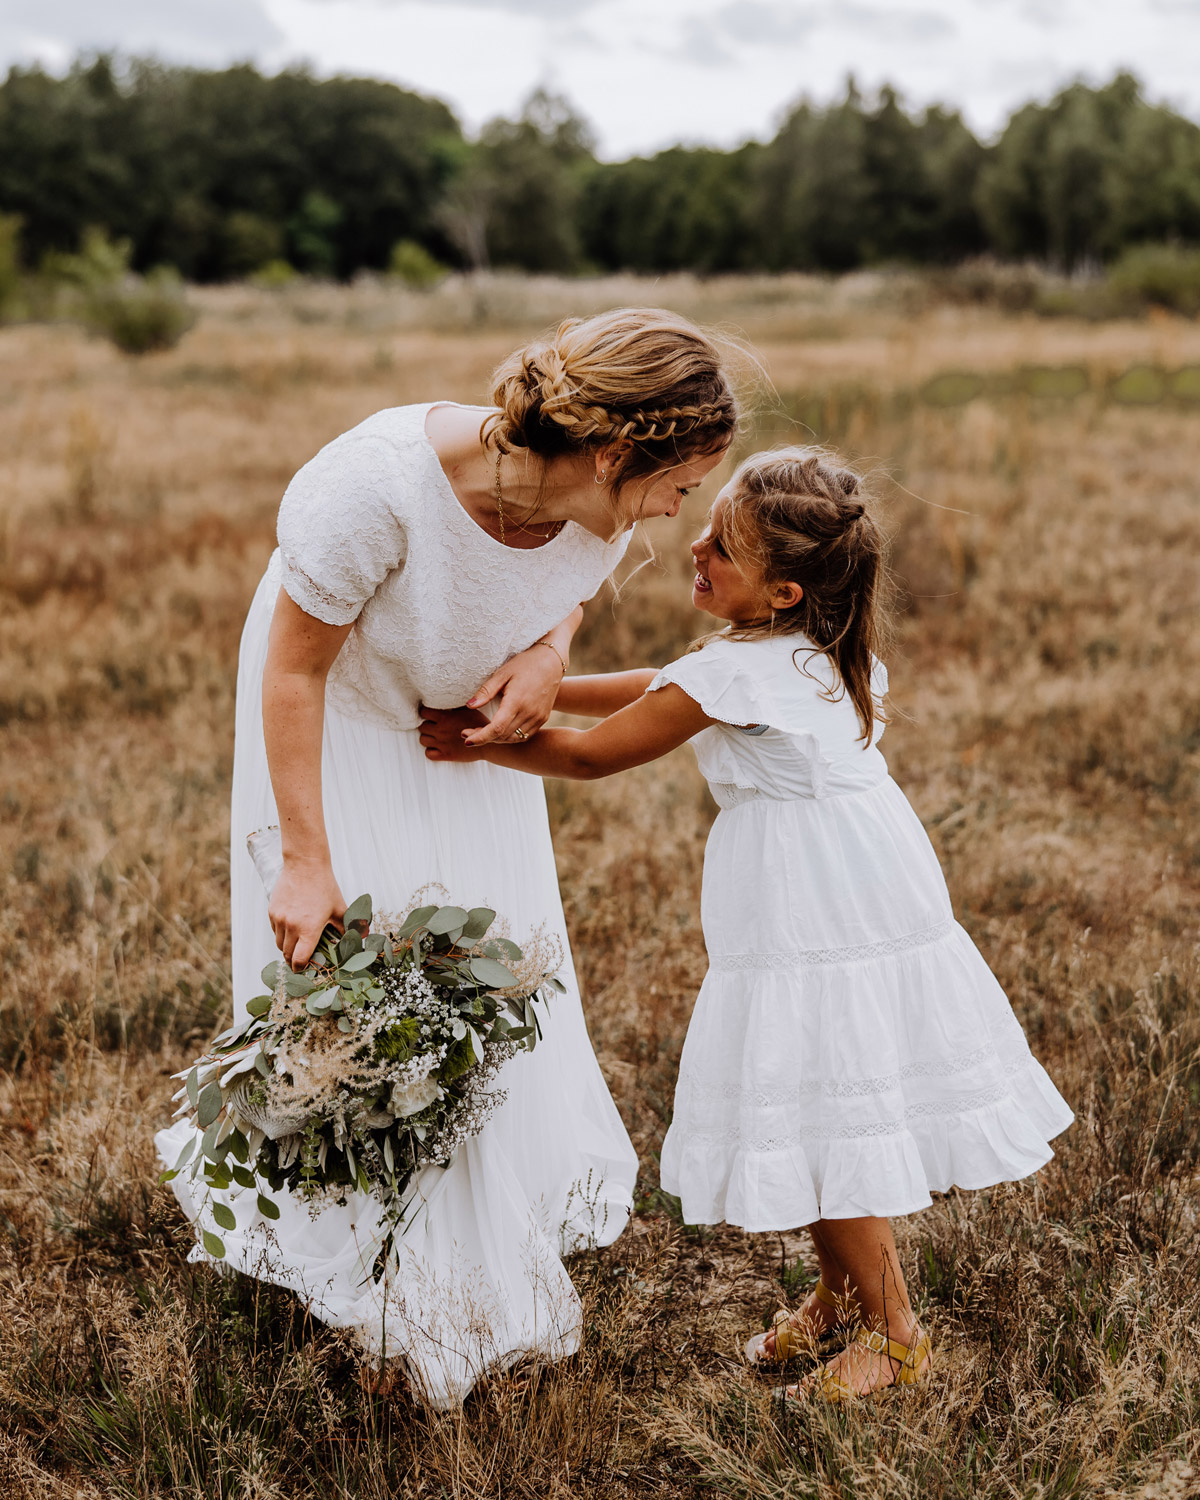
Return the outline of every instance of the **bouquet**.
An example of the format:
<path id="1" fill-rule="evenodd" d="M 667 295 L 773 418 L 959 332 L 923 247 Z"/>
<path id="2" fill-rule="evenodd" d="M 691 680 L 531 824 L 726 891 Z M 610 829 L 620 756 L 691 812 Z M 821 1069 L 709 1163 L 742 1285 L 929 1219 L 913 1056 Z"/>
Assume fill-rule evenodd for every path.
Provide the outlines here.
<path id="1" fill-rule="evenodd" d="M 202 1179 L 213 1222 L 228 1231 L 237 1228 L 236 1211 L 211 1193 L 234 1186 L 257 1190 L 257 1208 L 266 1219 L 280 1217 L 271 1193 L 286 1188 L 306 1200 L 313 1212 L 357 1190 L 374 1194 L 383 1206 L 385 1228 L 364 1271 L 382 1277 L 408 1205 L 413 1175 L 426 1165 L 447 1166 L 459 1144 L 479 1132 L 506 1095 L 494 1082 L 502 1064 L 522 1050 L 533 1050 L 541 1033 L 535 1005 L 564 988 L 553 972 L 562 963 L 560 946 L 536 933 L 528 954 L 494 929 L 495 911 L 428 904 L 411 911 L 394 932 L 357 930 L 372 923 L 372 899 L 363 895 L 346 910 L 344 934 L 328 926 L 306 969 L 295 973 L 280 959 L 262 970 L 269 991 L 250 1002 L 248 1022 L 223 1032 L 182 1078 L 177 1113 L 197 1128 L 163 1182 L 190 1169 L 190 1180 Z M 226 1245 L 217 1233 L 202 1228 L 201 1241 L 210 1256 L 223 1259 Z"/>

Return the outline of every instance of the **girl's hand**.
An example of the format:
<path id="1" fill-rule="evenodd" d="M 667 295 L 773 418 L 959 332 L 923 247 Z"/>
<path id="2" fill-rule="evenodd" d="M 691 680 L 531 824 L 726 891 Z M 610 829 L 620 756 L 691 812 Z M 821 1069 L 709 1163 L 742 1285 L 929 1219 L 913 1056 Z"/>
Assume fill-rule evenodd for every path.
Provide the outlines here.
<path id="1" fill-rule="evenodd" d="M 290 865 L 286 862 L 272 893 L 269 906 L 269 917 L 277 945 L 287 963 L 296 971 L 302 970 L 308 962 L 327 924 L 342 930 L 346 904 L 329 865 Z"/>
<path id="2" fill-rule="evenodd" d="M 477 730 L 488 723 L 485 716 L 471 709 L 438 710 L 421 706 L 420 741 L 429 760 L 464 761 L 478 758 L 478 752 L 463 741 L 464 732 Z"/>
<path id="3" fill-rule="evenodd" d="M 522 738 L 532 737 L 546 722 L 553 708 L 563 674 L 562 663 L 556 650 L 540 643 L 514 656 L 488 678 L 468 702 L 467 707 L 474 710 L 496 698 L 498 705 L 490 723 L 484 720 L 468 735 L 466 743 L 476 747 L 503 742 L 519 743 Z"/>

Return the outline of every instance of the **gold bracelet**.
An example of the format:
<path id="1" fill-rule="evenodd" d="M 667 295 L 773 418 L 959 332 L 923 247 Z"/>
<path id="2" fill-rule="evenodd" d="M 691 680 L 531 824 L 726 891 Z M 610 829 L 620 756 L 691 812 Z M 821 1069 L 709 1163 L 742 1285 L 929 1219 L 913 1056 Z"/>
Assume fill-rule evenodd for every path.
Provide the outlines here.
<path id="1" fill-rule="evenodd" d="M 550 641 L 543 639 L 539 639 L 532 644 L 535 646 L 540 645 L 546 647 L 552 651 L 558 659 L 562 667 L 563 676 L 566 676 L 568 669 L 567 663 L 555 646 Z"/>

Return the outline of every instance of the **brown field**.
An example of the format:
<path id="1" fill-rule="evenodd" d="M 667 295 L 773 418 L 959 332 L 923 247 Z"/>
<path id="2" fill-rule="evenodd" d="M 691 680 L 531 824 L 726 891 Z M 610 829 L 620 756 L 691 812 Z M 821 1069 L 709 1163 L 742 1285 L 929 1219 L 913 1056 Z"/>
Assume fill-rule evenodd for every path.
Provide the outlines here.
<path id="1" fill-rule="evenodd" d="M 205 293 L 201 323 L 174 353 L 131 360 L 65 326 L 0 329 L 0 570 L 3 940 L 0 1006 L 0 1495 L 221 1497 L 226 1500 L 477 1497 L 1137 1496 L 1160 1500 L 1200 1494 L 1200 1015 L 1196 989 L 1200 838 L 1200 382 L 1200 325 L 1173 319 L 1092 325 L 889 304 L 885 286 L 830 287 L 793 278 L 777 283 L 499 283 L 422 298 L 375 289 Z M 638 1217 L 617 1245 L 572 1263 L 589 1311 L 586 1349 L 568 1365 L 492 1382 L 452 1417 L 362 1395 L 346 1341 L 307 1321 L 290 1296 L 185 1263 L 190 1231 L 156 1175 L 150 1133 L 168 1114 L 169 1074 L 212 1033 L 228 1006 L 227 827 L 235 659 L 242 616 L 271 547 L 274 511 L 288 476 L 326 440 L 379 407 L 439 395 L 479 400 L 491 365 L 524 332 L 561 313 L 626 299 L 661 300 L 745 333 L 780 393 L 758 386 L 760 432 L 796 433 L 792 416 L 879 470 L 899 586 L 892 678 L 896 715 L 883 746 L 942 855 L 956 905 L 1079 1119 L 1038 1181 L 948 1198 L 897 1226 L 912 1288 L 936 1334 L 941 1364 L 934 1386 L 903 1398 L 775 1420 L 769 1390 L 739 1364 L 741 1339 L 813 1275 L 807 1238 L 688 1228 L 657 1189 L 656 1163 L 685 1025 L 704 965 L 697 910 L 703 840 L 713 811 L 688 751 L 607 784 L 548 784 L 566 902 L 594 1043 L 643 1161 Z M 587 669 L 667 660 L 692 634 L 684 542 L 708 501 L 697 496 L 681 524 L 656 531 L 659 564 L 589 611 L 574 663 Z"/>

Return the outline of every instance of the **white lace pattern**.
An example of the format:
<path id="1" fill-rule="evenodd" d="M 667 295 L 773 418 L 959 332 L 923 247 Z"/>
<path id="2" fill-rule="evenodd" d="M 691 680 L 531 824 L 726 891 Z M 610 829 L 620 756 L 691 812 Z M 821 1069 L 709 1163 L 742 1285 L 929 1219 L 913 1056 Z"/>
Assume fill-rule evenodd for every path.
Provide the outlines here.
<path id="1" fill-rule="evenodd" d="M 278 524 L 279 549 L 270 567 L 300 608 L 329 624 L 354 624 L 327 679 L 327 700 L 344 714 L 404 729 L 417 728 L 419 703 L 447 709 L 463 704 L 498 666 L 540 637 L 596 592 L 623 555 L 628 537 L 607 544 L 571 522 L 545 546 L 527 551 L 505 547 L 478 526 L 456 499 L 423 428 L 428 405 L 383 410 L 327 445 L 292 479 L 281 506 Z"/>
<path id="2" fill-rule="evenodd" d="M 842 948 L 804 949 L 779 952 L 721 953 L 710 955 L 710 969 L 720 972 L 734 972 L 752 970 L 789 970 L 794 968 L 836 966 L 865 962 L 906 952 L 940 942 L 952 934 L 957 924 L 952 918 L 924 930 L 867 944 Z"/>

